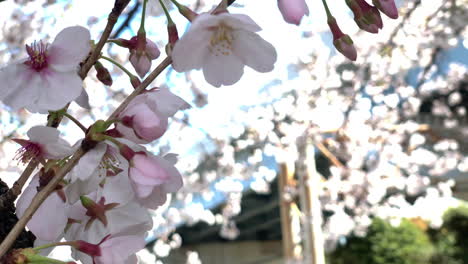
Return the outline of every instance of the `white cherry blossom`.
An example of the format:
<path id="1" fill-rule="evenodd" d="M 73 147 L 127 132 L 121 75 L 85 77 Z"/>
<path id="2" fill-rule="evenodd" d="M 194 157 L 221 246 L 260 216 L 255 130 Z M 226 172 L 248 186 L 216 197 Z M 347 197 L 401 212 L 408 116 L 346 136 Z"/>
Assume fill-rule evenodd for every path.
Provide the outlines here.
<path id="1" fill-rule="evenodd" d="M 31 45 L 27 45 L 26 48 L 29 58 L 22 60 L 15 64 L 10 64 L 0 71 L 0 100 L 14 110 L 25 108 L 32 112 L 47 113 L 48 110 L 57 110 L 79 97 L 83 90 L 82 85 L 82 81 L 78 74 L 78 69 L 79 63 L 85 59 L 90 50 L 90 33 L 86 28 L 78 26 L 66 28 L 59 33 L 51 45 L 41 42 L 35 42 Z"/>
<path id="2" fill-rule="evenodd" d="M 60 159 L 72 154 L 72 149 L 68 142 L 60 137 L 60 132 L 55 128 L 43 126 L 35 126 L 30 129 L 27 133 L 29 140 L 21 139 L 12 139 L 23 147 L 18 151 L 19 158 L 23 163 L 27 163 L 31 160 L 35 159 L 39 160 L 44 159 Z"/>
<path id="3" fill-rule="evenodd" d="M 174 69 L 179 72 L 184 72 L 193 69 L 202 69 L 207 82 L 217 87 L 224 85 L 231 85 L 239 81 L 244 71 L 244 64 L 259 72 L 267 72 L 272 71 L 277 58 L 276 50 L 271 44 L 255 33 L 262 29 L 248 16 L 241 14 L 231 14 L 226 12 L 216 15 L 205 13 L 198 16 L 193 22 L 188 32 L 183 35 L 175 45 L 172 53 L 173 65 Z"/>

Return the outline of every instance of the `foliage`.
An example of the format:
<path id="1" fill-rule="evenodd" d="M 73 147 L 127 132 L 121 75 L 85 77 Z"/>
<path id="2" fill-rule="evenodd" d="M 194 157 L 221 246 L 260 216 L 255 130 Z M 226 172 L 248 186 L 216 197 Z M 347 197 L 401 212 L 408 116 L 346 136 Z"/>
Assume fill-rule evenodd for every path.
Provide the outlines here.
<path id="1" fill-rule="evenodd" d="M 431 262 L 435 264 L 455 264 L 468 263 L 468 206 L 460 206 L 460 207 L 448 209 L 444 216 L 444 222 L 441 228 L 437 230 L 430 230 L 429 233 L 436 249 L 436 251 Z"/>
<path id="2" fill-rule="evenodd" d="M 433 247 L 430 242 L 428 235 L 414 223 L 404 218 L 398 226 L 393 226 L 385 220 L 379 218 L 375 218 L 369 228 L 366 237 L 351 236 L 347 239 L 347 243 L 338 247 L 336 251 L 332 254 L 330 263 L 335 264 L 422 264 L 428 263 L 433 251 Z"/>

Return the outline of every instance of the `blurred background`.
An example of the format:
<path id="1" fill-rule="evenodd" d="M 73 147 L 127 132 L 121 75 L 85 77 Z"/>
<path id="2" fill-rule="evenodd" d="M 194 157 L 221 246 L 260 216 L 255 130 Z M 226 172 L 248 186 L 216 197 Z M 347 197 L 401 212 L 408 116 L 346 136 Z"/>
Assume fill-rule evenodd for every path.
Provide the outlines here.
<path id="1" fill-rule="evenodd" d="M 279 56 L 273 72 L 261 74 L 246 68 L 243 78 L 233 86 L 214 88 L 205 81 L 200 70 L 177 74 L 170 66 L 154 81 L 153 87 L 165 86 L 191 104 L 192 108 L 176 114 L 166 134 L 154 144 L 145 146 L 156 154 L 169 151 L 179 154 L 178 168 L 184 176 L 184 187 L 168 199 L 167 203 L 152 213 L 155 228 L 148 236 L 146 249 L 138 253 L 142 263 L 247 263 L 418 264 L 459 264 L 468 263 L 468 79 L 467 0 L 396 0 L 400 16 L 395 21 L 383 16 L 384 28 L 376 35 L 358 29 L 344 1 L 329 1 L 330 8 L 342 30 L 351 36 L 358 51 L 358 60 L 352 63 L 335 51 L 321 1 L 308 1 L 310 15 L 298 26 L 285 24 L 274 0 L 238 0 L 229 8 L 230 12 L 248 14 L 264 29 L 259 34 L 276 47 Z M 100 36 L 114 1 L 8 0 L 0 3 L 0 65 L 26 57 L 24 45 L 40 39 L 50 40 L 66 26 L 81 25 L 89 28 L 95 40 Z M 25 167 L 14 158 L 18 147 L 10 138 L 24 138 L 30 126 L 46 124 L 46 115 L 33 115 L 26 111 L 12 112 L 0 102 L 0 178 L 11 185 Z M 114 83 L 110 88 L 98 83 L 93 69 L 84 83 L 90 98 L 91 111 L 72 104 L 70 112 L 86 125 L 107 117 L 133 89 L 120 70 L 107 62 L 102 62 L 113 74 Z M 146 28 L 149 37 L 163 50 L 167 42 L 166 21 L 158 1 L 150 0 Z M 129 38 L 135 35 L 141 18 L 141 2 L 132 0 L 114 29 L 113 37 Z M 133 70 L 128 62 L 128 51 L 111 44 L 103 52 Z M 59 129 L 72 145 L 80 138 L 82 132 L 66 119 Z M 210 0 L 179 1 L 198 12 L 208 12 L 218 2 Z M 172 7 L 170 12 L 181 36 L 190 25 Z M 67 253 L 56 251 L 56 257 Z"/>

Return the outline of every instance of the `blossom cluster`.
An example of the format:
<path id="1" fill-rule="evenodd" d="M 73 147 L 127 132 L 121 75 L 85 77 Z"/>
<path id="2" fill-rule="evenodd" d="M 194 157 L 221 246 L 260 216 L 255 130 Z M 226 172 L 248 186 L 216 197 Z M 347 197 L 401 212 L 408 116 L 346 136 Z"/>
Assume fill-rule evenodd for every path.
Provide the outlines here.
<path id="1" fill-rule="evenodd" d="M 167 194 L 178 191 L 183 185 L 182 176 L 175 166 L 178 158 L 174 153 L 155 155 L 140 144 L 151 143 L 164 135 L 168 128 L 168 119 L 175 115 L 177 111 L 191 108 L 188 103 L 164 87 L 144 89 L 141 80 L 113 60 L 95 51 L 97 47 L 91 39 L 89 30 L 80 26 L 64 28 L 51 44 L 41 41 L 26 45 L 27 58 L 8 65 L 0 70 L 0 100 L 13 111 L 24 108 L 33 113 L 48 114 L 49 126 L 34 126 L 28 132 L 29 139 L 13 139 L 21 146 L 16 158 L 23 163 L 33 162 L 41 165 L 17 201 L 16 212 L 18 217 L 30 218 L 26 225 L 36 238 L 34 249 L 11 251 L 6 260 L 12 263 L 33 263 L 44 260 L 36 253 L 45 254 L 44 249 L 62 245 L 72 246 L 72 257 L 84 263 L 137 263 L 136 252 L 144 247 L 146 233 L 154 227 L 148 210 L 154 210 L 166 202 Z M 248 15 L 227 13 L 226 6 L 214 13 L 196 14 L 190 10 L 191 29 L 179 39 L 175 27 L 169 26 L 169 54 L 177 71 L 185 71 L 202 68 L 207 81 L 215 86 L 231 85 L 240 80 L 245 64 L 260 72 L 271 71 L 276 60 L 276 52 L 273 46 L 256 34 L 261 29 Z M 93 62 L 98 80 L 109 87 L 113 83 L 111 74 L 98 60 L 103 59 L 115 63 L 129 75 L 131 84 L 138 92 L 110 121 L 99 120 L 87 128 L 66 111 L 72 100 L 84 107 L 89 107 L 89 97 L 83 86 L 83 80 L 87 74 L 82 68 L 93 59 L 93 53 L 98 53 L 97 60 Z M 146 37 L 143 19 L 138 34 L 130 39 L 117 39 L 108 41 L 128 49 L 130 61 L 139 77 L 143 78 L 150 70 L 152 62 L 161 55 L 157 45 Z M 71 146 L 52 124 L 63 117 L 69 118 L 85 132 L 85 137 Z M 60 181 L 31 217 L 28 210 L 42 191 L 57 177 L 61 177 Z M 63 168 L 79 150 L 85 153 L 70 170 L 61 175 Z"/>

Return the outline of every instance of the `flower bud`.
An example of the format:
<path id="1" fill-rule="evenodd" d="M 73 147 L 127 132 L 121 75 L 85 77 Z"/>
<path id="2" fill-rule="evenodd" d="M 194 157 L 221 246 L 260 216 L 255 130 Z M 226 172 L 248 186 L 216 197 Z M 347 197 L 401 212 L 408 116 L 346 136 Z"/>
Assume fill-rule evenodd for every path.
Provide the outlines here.
<path id="1" fill-rule="evenodd" d="M 121 113 L 121 117 L 124 122 L 124 126 L 133 130 L 133 133 L 120 126 L 117 129 L 127 138 L 135 142 L 140 143 L 140 142 L 147 143 L 159 138 L 166 132 L 168 125 L 168 117 L 161 114 L 157 109 L 155 105 L 150 102 L 142 102 L 137 104 L 131 104 Z M 136 138 L 131 135 L 134 134 Z"/>
<path id="2" fill-rule="evenodd" d="M 352 40 L 349 36 L 350 35 L 345 34 L 342 32 L 337 24 L 336 20 L 332 17 L 328 19 L 328 24 L 333 35 L 333 43 L 336 49 L 346 57 L 351 60 L 355 61 L 357 57 L 357 53 Z"/>
<path id="3" fill-rule="evenodd" d="M 304 0 L 278 0 L 278 6 L 284 20 L 288 23 L 292 24 L 299 25 L 304 15 L 309 15 L 309 10 L 307 5 Z"/>
<path id="4" fill-rule="evenodd" d="M 140 77 L 143 78 L 149 71 L 151 67 L 151 62 L 160 56 L 160 52 L 158 48 L 155 43 L 148 39 L 146 37 L 144 34 L 140 34 L 139 33 L 140 37 L 136 36 L 129 40 L 132 44 L 133 42 L 133 46 L 129 48 L 130 52 L 130 56 L 129 59 L 132 65 Z M 146 41 L 142 45 L 142 39 Z"/>
<path id="5" fill-rule="evenodd" d="M 97 79 L 104 84 L 108 86 L 111 86 L 113 82 L 112 78 L 109 72 L 100 62 L 96 62 L 94 66 L 97 72 L 96 75 Z"/>
<path id="6" fill-rule="evenodd" d="M 398 11 L 394 0 L 373 0 L 373 4 L 382 12 L 390 18 L 395 19 L 399 18 L 398 17 Z"/>
<path id="7" fill-rule="evenodd" d="M 380 13 L 376 7 L 370 5 L 364 0 L 346 0 L 346 4 L 350 7 L 354 15 L 354 19 L 356 23 L 361 29 L 366 31 L 370 33 L 378 33 L 378 30 L 383 27 L 383 23 L 381 18 Z"/>

